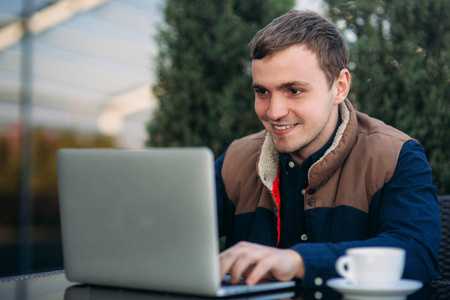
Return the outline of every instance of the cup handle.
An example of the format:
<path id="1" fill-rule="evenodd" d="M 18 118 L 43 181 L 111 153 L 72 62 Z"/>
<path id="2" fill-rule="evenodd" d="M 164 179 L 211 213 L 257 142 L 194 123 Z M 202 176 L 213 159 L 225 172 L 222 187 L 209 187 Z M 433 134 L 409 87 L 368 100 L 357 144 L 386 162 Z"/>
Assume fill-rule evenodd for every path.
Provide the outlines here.
<path id="1" fill-rule="evenodd" d="M 338 258 L 335 265 L 336 270 L 339 275 L 354 283 L 355 281 L 350 270 L 351 268 L 351 261 L 352 261 L 351 257 L 345 255 Z"/>

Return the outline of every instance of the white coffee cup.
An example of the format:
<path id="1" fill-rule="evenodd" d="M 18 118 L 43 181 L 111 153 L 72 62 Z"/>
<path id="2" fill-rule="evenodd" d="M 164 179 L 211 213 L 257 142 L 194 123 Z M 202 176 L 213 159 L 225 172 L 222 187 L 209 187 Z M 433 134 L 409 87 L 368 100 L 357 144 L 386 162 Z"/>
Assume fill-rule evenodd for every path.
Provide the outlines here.
<path id="1" fill-rule="evenodd" d="M 346 255 L 339 257 L 335 265 L 337 273 L 345 278 L 356 286 L 376 288 L 391 287 L 395 286 L 400 281 L 403 274 L 405 263 L 405 250 L 400 248 L 386 247 L 362 247 L 358 248 L 350 248 L 346 250 Z"/>

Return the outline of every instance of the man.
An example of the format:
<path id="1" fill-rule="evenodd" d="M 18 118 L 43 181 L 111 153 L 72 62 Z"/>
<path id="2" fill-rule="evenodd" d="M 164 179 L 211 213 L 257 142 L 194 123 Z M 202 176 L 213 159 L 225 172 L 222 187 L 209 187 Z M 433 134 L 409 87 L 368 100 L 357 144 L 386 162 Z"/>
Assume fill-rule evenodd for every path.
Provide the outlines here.
<path id="1" fill-rule="evenodd" d="M 216 163 L 216 176 L 220 235 L 226 236 L 226 250 L 220 254 L 222 276 L 230 272 L 232 282 L 237 282 L 242 275 L 251 286 L 264 277 L 272 276 L 280 280 L 302 279 L 302 284 L 307 287 L 323 285 L 327 279 L 338 276 L 334 267 L 336 259 L 350 247 L 373 246 L 388 246 L 404 248 L 407 254 L 404 277 L 427 281 L 438 275 L 438 255 L 440 240 L 440 219 L 436 191 L 431 181 L 431 173 L 423 149 L 418 142 L 398 130 L 355 110 L 347 98 L 350 86 L 350 74 L 346 68 L 348 53 L 344 40 L 334 24 L 313 12 L 290 11 L 272 22 L 256 34 L 251 43 L 253 87 L 255 94 L 255 111 L 266 130 L 234 141 Z"/>

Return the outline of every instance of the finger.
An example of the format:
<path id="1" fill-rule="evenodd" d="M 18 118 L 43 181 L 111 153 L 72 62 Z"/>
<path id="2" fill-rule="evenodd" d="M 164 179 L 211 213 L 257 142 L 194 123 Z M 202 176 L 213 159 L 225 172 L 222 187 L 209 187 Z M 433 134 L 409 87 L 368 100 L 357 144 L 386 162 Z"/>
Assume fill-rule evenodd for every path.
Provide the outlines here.
<path id="1" fill-rule="evenodd" d="M 247 244 L 245 248 L 246 251 L 236 260 L 235 265 L 234 273 L 233 274 L 236 281 L 242 277 L 247 277 L 251 274 L 256 277 L 253 280 L 257 282 L 263 278 L 267 278 L 268 274 L 263 272 L 265 270 L 261 268 L 265 265 L 266 258 L 270 256 L 272 252 L 270 248 L 265 246 L 252 244 Z M 258 266 L 261 271 L 255 273 L 254 268 Z M 259 265 L 262 263 L 261 267 Z M 248 279 L 245 280 L 248 282 Z M 252 280 L 249 281 L 252 282 Z"/>
<path id="2" fill-rule="evenodd" d="M 265 258 L 258 261 L 258 262 L 253 268 L 246 278 L 246 284 L 250 286 L 257 284 L 257 283 L 263 279 L 265 279 L 271 277 L 271 271 L 274 267 L 273 262 L 273 258 L 272 260 L 270 256 Z"/>
<path id="3" fill-rule="evenodd" d="M 230 271 L 236 263 L 236 260 L 241 256 L 244 251 L 245 245 L 243 247 L 243 243 L 239 243 L 234 246 L 224 251 L 219 255 L 220 269 L 221 278 L 222 278 L 228 273 L 230 273 Z"/>
<path id="4" fill-rule="evenodd" d="M 297 276 L 299 277 L 299 271 L 303 268 L 302 265 L 300 256 L 294 251 L 286 249 L 284 250 L 276 249 L 272 249 L 265 258 L 260 260 L 253 270 L 248 276 L 246 282 L 247 284 L 251 285 L 255 284 L 263 278 L 270 276 L 272 276 L 281 281 L 287 281 L 292 279 Z"/>
<path id="5" fill-rule="evenodd" d="M 243 253 L 235 262 L 231 269 L 230 270 L 231 280 L 230 280 L 232 284 L 234 284 L 238 283 L 241 279 L 241 278 L 246 276 L 246 274 L 250 273 L 253 268 L 254 268 L 255 264 L 257 261 L 257 257 L 250 255 L 247 253 Z"/>
<path id="6" fill-rule="evenodd" d="M 226 274 L 230 272 L 229 271 L 237 258 L 238 257 L 232 254 L 234 253 L 222 253 L 219 255 L 220 269 L 220 277 L 223 279 Z"/>

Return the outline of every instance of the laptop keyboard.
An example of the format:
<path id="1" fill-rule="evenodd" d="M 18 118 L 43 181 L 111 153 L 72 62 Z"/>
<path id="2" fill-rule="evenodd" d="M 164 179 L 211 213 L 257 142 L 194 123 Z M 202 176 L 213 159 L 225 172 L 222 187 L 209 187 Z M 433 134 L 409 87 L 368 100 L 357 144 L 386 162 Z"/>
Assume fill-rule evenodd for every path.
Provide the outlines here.
<path id="1" fill-rule="evenodd" d="M 223 279 L 221 283 L 222 286 L 233 286 L 246 285 L 245 280 L 245 278 L 241 277 L 240 281 L 238 283 L 234 284 L 233 285 L 230 281 L 231 277 L 228 273 Z M 259 282 L 259 284 L 270 283 L 277 282 L 277 280 L 273 279 L 267 279 Z"/>

